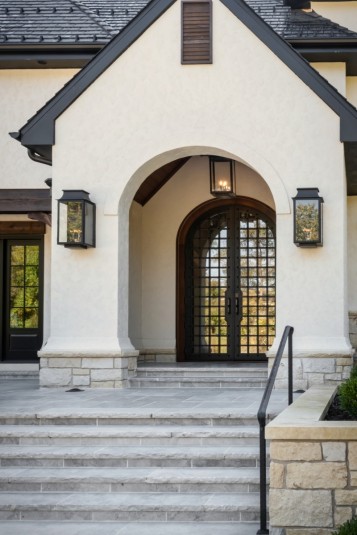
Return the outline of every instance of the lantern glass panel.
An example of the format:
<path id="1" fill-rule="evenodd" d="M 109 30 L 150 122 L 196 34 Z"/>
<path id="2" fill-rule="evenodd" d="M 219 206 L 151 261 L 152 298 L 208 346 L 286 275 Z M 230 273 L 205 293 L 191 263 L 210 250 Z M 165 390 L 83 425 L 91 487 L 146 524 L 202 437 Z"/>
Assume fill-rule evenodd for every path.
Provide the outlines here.
<path id="1" fill-rule="evenodd" d="M 66 205 L 68 206 L 67 219 L 67 243 L 81 243 L 83 236 L 83 206 L 82 202 L 75 201 L 71 201 Z"/>
<path id="2" fill-rule="evenodd" d="M 94 246 L 94 230 L 95 226 L 94 221 L 94 205 L 86 202 L 85 205 L 85 243 L 90 246 Z"/>
<path id="3" fill-rule="evenodd" d="M 321 241 L 320 232 L 320 203 L 319 199 L 296 199 L 295 209 L 296 211 L 295 216 L 296 220 L 295 231 L 295 242 L 302 243 L 318 243 Z"/>
<path id="4" fill-rule="evenodd" d="M 222 193 L 228 193 L 232 192 L 231 173 L 231 163 L 228 159 L 227 161 L 214 161 L 214 175 L 213 192 Z"/>

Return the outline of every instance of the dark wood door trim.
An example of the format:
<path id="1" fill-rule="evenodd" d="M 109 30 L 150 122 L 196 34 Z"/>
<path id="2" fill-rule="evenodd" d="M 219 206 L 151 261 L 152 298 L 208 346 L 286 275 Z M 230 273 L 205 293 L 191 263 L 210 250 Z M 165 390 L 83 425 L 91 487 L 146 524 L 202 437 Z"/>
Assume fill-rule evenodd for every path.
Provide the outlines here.
<path id="1" fill-rule="evenodd" d="M 176 333 L 177 361 L 181 362 L 185 361 L 184 349 L 185 347 L 185 328 L 184 324 L 185 310 L 185 246 L 188 233 L 195 221 L 204 214 L 216 208 L 240 206 L 250 208 L 258 211 L 267 216 L 271 221 L 275 223 L 276 219 L 275 211 L 267 205 L 257 200 L 248 197 L 240 196 L 230 199 L 212 199 L 203 203 L 192 210 L 183 221 L 178 231 L 176 249 Z"/>

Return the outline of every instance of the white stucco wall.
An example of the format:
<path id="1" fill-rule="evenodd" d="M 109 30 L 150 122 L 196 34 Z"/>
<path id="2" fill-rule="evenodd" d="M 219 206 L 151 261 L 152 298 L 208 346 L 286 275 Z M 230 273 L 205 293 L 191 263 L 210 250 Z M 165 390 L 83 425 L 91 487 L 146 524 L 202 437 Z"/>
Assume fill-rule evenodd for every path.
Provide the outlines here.
<path id="1" fill-rule="evenodd" d="M 313 2 L 312 0 L 311 5 L 312 9 L 321 15 L 337 23 L 350 29 L 350 30 L 357 31 L 357 1 L 348 1 L 342 2 L 338 1 L 334 2 Z"/>
<path id="2" fill-rule="evenodd" d="M 346 206 L 343 147 L 339 140 L 339 118 L 255 36 L 218 1 L 213 1 L 213 65 L 185 66 L 180 65 L 180 3 L 176 3 L 154 24 L 73 103 L 56 122 L 56 145 L 54 149 L 54 198 L 60 195 L 61 189 L 77 187 L 89 191 L 98 208 L 97 234 L 98 244 L 95 250 L 73 251 L 53 246 L 53 274 L 52 324 L 49 348 L 119 348 L 128 343 L 128 228 L 129 208 L 138 185 L 155 169 L 181 155 L 224 154 L 246 163 L 263 177 L 272 192 L 277 212 L 278 274 L 277 278 L 278 304 L 277 312 L 278 336 L 287 322 L 295 327 L 295 347 L 297 351 L 348 351 L 346 322 L 347 304 L 344 267 L 346 263 Z M 325 200 L 324 247 L 311 250 L 299 250 L 292 241 L 293 225 L 290 200 L 296 193 L 296 187 L 317 187 Z M 191 197 L 191 188 L 181 195 Z"/>
<path id="3" fill-rule="evenodd" d="M 0 188 L 46 188 L 43 181 L 51 175 L 51 167 L 32 162 L 28 157 L 26 150 L 16 141 L 9 136 L 9 132 L 16 131 L 52 97 L 77 71 L 72 69 L 52 69 L 50 70 L 0 70 L 0 145 L 1 155 Z"/>
<path id="4" fill-rule="evenodd" d="M 346 96 L 350 103 L 351 102 L 356 108 L 357 106 L 357 76 L 351 76 L 346 78 Z"/>
<path id="5" fill-rule="evenodd" d="M 352 312 L 357 313 L 357 258 L 356 234 L 357 232 L 357 196 L 348 197 L 348 273 L 349 295 L 349 310 Z"/>
<path id="6" fill-rule="evenodd" d="M 311 66 L 316 70 L 332 85 L 344 96 L 346 96 L 346 67 L 345 63 L 341 62 L 326 63 L 318 62 L 312 62 Z"/>

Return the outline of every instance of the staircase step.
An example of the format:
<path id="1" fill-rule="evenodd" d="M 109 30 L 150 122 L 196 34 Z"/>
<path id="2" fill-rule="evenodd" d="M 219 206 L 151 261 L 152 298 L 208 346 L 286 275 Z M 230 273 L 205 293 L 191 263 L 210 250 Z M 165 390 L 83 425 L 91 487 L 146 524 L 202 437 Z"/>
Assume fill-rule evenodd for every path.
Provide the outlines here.
<path id="1" fill-rule="evenodd" d="M 255 425 L 257 421 L 256 413 L 248 410 L 224 410 L 213 407 L 205 410 L 177 410 L 163 409 L 159 410 L 151 409 L 127 409 L 105 410 L 100 411 L 92 410 L 78 412 L 65 410 L 45 410 L 34 413 L 5 413 L 0 416 L 0 426 L 10 425 L 15 426 L 21 425 L 36 426 L 43 426 L 47 425 L 56 426 L 64 425 L 69 426 L 119 426 L 138 425 L 153 426 L 172 425 L 217 426 Z"/>
<path id="2" fill-rule="evenodd" d="M 206 467 L 210 466 L 223 467 L 256 467 L 259 463 L 259 447 L 247 446 L 225 447 L 163 447 L 114 447 L 82 446 L 73 447 L 39 446 L 15 446 L 0 446 L 0 467 L 28 467 L 32 466 L 53 467 L 78 467 L 83 466 L 110 467 L 137 467 L 141 466 L 174 467 Z"/>
<path id="3" fill-rule="evenodd" d="M 224 366 L 226 367 L 213 367 L 197 366 L 193 367 L 165 366 L 159 365 L 151 366 L 139 365 L 137 369 L 137 377 L 165 377 L 169 376 L 174 377 L 187 377 L 216 378 L 217 376 L 221 378 L 259 378 L 266 380 L 268 376 L 268 371 L 267 367 L 249 367 L 243 368 Z"/>
<path id="4" fill-rule="evenodd" d="M 149 446 L 178 445 L 196 446 L 227 445 L 256 445 L 259 434 L 258 426 L 185 426 L 173 425 L 147 426 L 143 425 L 101 426 L 59 426 L 44 426 L 2 425 L 0 429 L 0 444 L 29 445 L 97 445 L 114 446 L 145 445 Z"/>
<path id="5" fill-rule="evenodd" d="M 137 376 L 129 379 L 129 383 L 131 388 L 206 388 L 231 388 L 250 389 L 254 388 L 263 389 L 266 385 L 266 378 L 256 378 L 252 377 L 248 378 L 234 377 L 223 377 L 219 376 L 213 377 L 181 377 L 174 375 L 176 376 L 156 377 L 145 377 Z"/>
<path id="6" fill-rule="evenodd" d="M 0 475 L 0 491 L 5 492 L 99 492 L 103 493 L 138 492 L 168 492 L 179 493 L 186 492 L 258 492 L 259 484 L 259 468 L 206 468 L 175 468 L 139 467 L 123 468 L 106 467 L 47 468 L 32 468 L 2 468 Z"/>
<path id="7" fill-rule="evenodd" d="M 97 493 L 85 493 L 36 493 L 0 494 L 0 518 L 7 520 L 22 520 L 91 521 L 119 521 L 123 522 L 144 521 L 166 522 L 170 521 L 183 522 L 191 521 L 208 522 L 237 522 L 258 521 L 259 511 L 259 495 L 238 493 L 230 494 L 203 494 L 175 493 L 170 494 L 162 493 L 126 493 L 101 495 L 99 501 Z"/>
<path id="8" fill-rule="evenodd" d="M 256 535 L 259 525 L 253 522 L 244 523 L 222 522 L 203 523 L 193 522 L 170 522 L 169 526 L 164 522 L 137 522 L 133 523 L 113 522 L 98 523 L 96 522 L 82 522 L 66 522 L 65 531 L 71 535 L 179 535 Z M 63 522 L 48 522 L 44 521 L 40 522 L 13 521 L 13 522 L 1 522 L 1 535 L 63 535 L 64 529 Z"/>

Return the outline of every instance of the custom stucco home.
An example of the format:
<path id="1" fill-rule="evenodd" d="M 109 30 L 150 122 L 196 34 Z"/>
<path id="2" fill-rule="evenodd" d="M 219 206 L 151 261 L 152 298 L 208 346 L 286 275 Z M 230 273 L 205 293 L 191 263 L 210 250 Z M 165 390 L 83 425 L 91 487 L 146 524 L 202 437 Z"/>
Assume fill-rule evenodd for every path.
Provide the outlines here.
<path id="1" fill-rule="evenodd" d="M 357 2 L 316 2 L 284 0 L 153 0 L 148 3 L 51 1 L 40 3 L 0 2 L 0 86 L 3 123 L 1 141 L 3 158 L 0 195 L 1 351 L 3 366 L 22 366 L 39 358 L 41 386 L 77 386 L 126 387 L 128 376 L 135 373 L 137 358 L 160 361 L 257 361 L 274 355 L 285 324 L 294 326 L 295 385 L 305 387 L 315 383 L 339 381 L 349 374 L 353 352 L 351 341 L 357 311 L 357 171 Z"/>

